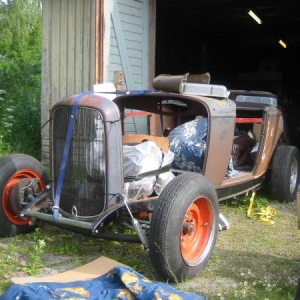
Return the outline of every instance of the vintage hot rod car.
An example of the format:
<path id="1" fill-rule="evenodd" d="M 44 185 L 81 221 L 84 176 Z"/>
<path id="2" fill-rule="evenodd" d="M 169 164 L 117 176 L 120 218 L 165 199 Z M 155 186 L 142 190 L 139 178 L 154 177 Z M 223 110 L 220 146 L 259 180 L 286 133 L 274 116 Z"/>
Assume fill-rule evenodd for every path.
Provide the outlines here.
<path id="1" fill-rule="evenodd" d="M 213 252 L 219 228 L 219 201 L 259 189 L 266 186 L 273 198 L 282 201 L 294 201 L 298 187 L 299 161 L 298 148 L 289 145 L 283 113 L 277 105 L 277 97 L 269 92 L 229 91 L 224 86 L 190 82 L 187 75 L 179 76 L 161 75 L 154 79 L 153 86 L 156 90 L 122 93 L 112 101 L 103 96 L 90 92 L 69 96 L 57 102 L 50 111 L 50 173 L 49 179 L 43 165 L 33 157 L 23 154 L 12 154 L 0 159 L 0 235 L 5 237 L 32 231 L 39 220 L 76 232 L 99 238 L 131 242 L 142 242 L 159 274 L 166 279 L 173 281 L 191 278 L 203 270 Z M 132 132 L 128 128 L 130 118 L 144 118 L 147 124 L 146 132 Z"/>

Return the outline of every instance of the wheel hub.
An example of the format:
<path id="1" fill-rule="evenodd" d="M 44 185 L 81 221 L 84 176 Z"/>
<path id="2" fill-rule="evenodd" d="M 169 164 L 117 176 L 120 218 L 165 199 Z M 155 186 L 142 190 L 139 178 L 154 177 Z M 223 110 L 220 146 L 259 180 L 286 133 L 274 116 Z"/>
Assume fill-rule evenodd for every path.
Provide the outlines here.
<path id="1" fill-rule="evenodd" d="M 187 234 L 191 235 L 194 231 L 194 225 L 190 223 L 186 222 L 184 222 L 183 227 L 183 234 Z"/>
<path id="2" fill-rule="evenodd" d="M 19 215 L 20 210 L 21 210 L 26 203 L 25 204 L 26 195 L 31 194 L 33 194 L 33 190 L 30 188 L 28 189 L 24 189 L 30 184 L 31 180 L 27 178 L 26 178 L 19 180 L 11 189 L 9 195 L 9 202 L 10 208 L 14 215 Z"/>
<path id="3" fill-rule="evenodd" d="M 293 193 L 295 189 L 297 181 L 298 171 L 298 165 L 296 160 L 294 160 L 292 166 L 291 166 L 290 183 L 290 192 Z"/>

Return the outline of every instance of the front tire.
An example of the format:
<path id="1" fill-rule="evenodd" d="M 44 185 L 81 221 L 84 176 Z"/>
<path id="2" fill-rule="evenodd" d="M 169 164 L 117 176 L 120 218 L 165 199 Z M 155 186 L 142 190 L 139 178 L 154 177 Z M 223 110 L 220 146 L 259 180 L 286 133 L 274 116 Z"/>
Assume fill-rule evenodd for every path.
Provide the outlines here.
<path id="1" fill-rule="evenodd" d="M 204 269 L 214 249 L 218 232 L 219 210 L 219 205 L 216 192 L 212 184 L 203 176 L 199 174 L 184 174 L 178 176 L 167 185 L 160 195 L 152 215 L 149 234 L 149 243 L 150 257 L 154 266 L 160 275 L 165 279 L 174 282 L 179 282 L 183 280 L 192 278 Z"/>
<path id="2" fill-rule="evenodd" d="M 11 237 L 20 234 L 27 233 L 33 231 L 35 227 L 31 223 L 31 218 L 20 218 L 18 215 L 24 206 L 24 204 L 19 202 L 19 191 L 28 184 L 31 179 L 36 178 L 38 179 L 38 183 L 34 188 L 34 192 L 38 193 L 44 190 L 45 186 L 48 182 L 48 178 L 42 164 L 34 158 L 25 154 L 12 154 L 4 157 L 0 159 L 0 193 L 1 197 L 0 212 L 0 236 L 5 237 Z"/>
<path id="3" fill-rule="evenodd" d="M 280 145 L 275 151 L 271 166 L 270 182 L 271 190 L 271 197 L 281 202 L 291 202 L 295 201 L 298 188 L 299 180 L 299 166 L 300 164 L 298 147 L 292 146 Z"/>

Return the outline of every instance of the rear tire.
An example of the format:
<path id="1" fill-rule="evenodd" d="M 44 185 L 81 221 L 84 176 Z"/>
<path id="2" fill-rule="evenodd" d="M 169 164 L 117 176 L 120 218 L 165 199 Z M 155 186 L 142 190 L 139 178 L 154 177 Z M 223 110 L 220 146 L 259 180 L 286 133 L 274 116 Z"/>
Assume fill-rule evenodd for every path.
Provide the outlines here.
<path id="1" fill-rule="evenodd" d="M 275 151 L 272 161 L 271 168 L 270 181 L 271 193 L 271 197 L 281 202 L 291 202 L 295 201 L 298 188 L 299 180 L 299 168 L 300 162 L 298 149 L 294 146 L 289 146 L 283 145 L 278 147 Z"/>
<path id="2" fill-rule="evenodd" d="M 18 215 L 21 210 L 24 206 L 24 204 L 20 203 L 18 195 L 21 188 L 28 184 L 31 179 L 36 178 L 39 180 L 35 188 L 35 192 L 41 192 L 45 187 L 48 182 L 48 177 L 42 164 L 37 160 L 29 155 L 21 154 L 12 154 L 4 157 L 0 159 L 0 193 L 1 197 L 0 212 L 0 236 L 5 237 L 11 237 L 20 234 L 27 233 L 33 231 L 35 227 L 31 223 L 31 218 L 20 218 Z"/>
<path id="3" fill-rule="evenodd" d="M 214 249 L 218 232 L 219 212 L 219 205 L 216 192 L 212 184 L 203 176 L 199 174 L 184 174 L 178 176 L 167 185 L 160 195 L 152 215 L 149 234 L 149 243 L 150 257 L 154 266 L 158 272 L 164 279 L 176 282 L 192 278 L 204 269 Z"/>

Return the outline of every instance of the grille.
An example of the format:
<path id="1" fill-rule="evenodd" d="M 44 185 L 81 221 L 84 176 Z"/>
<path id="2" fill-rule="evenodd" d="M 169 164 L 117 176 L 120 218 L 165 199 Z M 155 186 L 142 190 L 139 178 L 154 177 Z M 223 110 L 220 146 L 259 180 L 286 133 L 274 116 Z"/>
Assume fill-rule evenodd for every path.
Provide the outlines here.
<path id="1" fill-rule="evenodd" d="M 93 218 L 100 214 L 105 209 L 105 153 L 104 128 L 102 115 L 96 109 L 78 107 L 76 114 L 70 148 L 64 176 L 59 206 L 62 214 L 69 217 L 86 219 Z M 54 183 L 55 188 L 60 171 L 60 167 L 64 149 L 72 107 L 61 107 L 56 110 L 53 117 L 52 136 L 52 151 Z"/>

